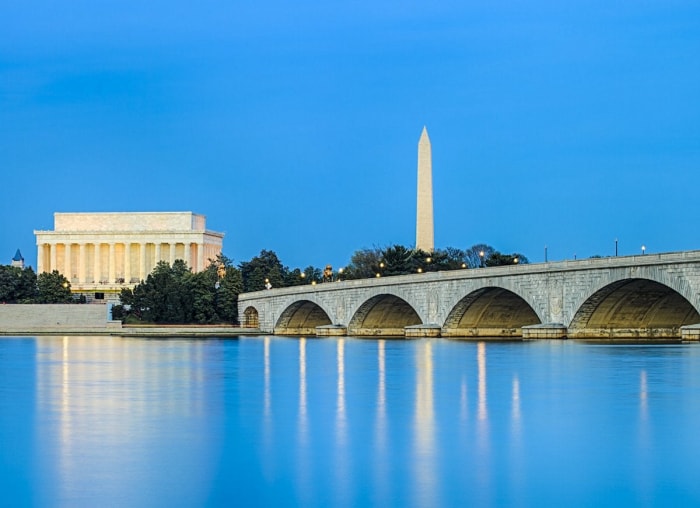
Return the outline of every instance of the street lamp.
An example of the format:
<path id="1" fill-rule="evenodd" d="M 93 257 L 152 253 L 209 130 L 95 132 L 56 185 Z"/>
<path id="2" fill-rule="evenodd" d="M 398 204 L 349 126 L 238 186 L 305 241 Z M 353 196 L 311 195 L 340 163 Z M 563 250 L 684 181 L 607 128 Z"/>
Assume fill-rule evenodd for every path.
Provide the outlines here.
<path id="1" fill-rule="evenodd" d="M 461 265 L 461 268 L 466 269 L 467 267 L 467 265 L 464 261 Z"/>
<path id="2" fill-rule="evenodd" d="M 615 238 L 615 255 L 617 258 L 618 254 L 618 240 L 619 239 Z"/>
<path id="3" fill-rule="evenodd" d="M 417 270 L 417 273 L 421 273 L 423 272 L 422 268 L 419 267 Z"/>
<path id="4" fill-rule="evenodd" d="M 306 276 L 305 272 L 301 272 L 300 275 L 300 276 L 303 280 Z"/>
<path id="5" fill-rule="evenodd" d="M 483 250 L 482 249 L 479 253 L 480 259 L 481 268 L 485 267 L 484 266 L 484 256 L 485 254 Z"/>
<path id="6" fill-rule="evenodd" d="M 642 252 L 642 255 L 645 255 L 646 248 L 645 245 L 642 245 L 641 248 Z"/>
<path id="7" fill-rule="evenodd" d="M 513 259 L 513 263 L 516 264 L 520 263 L 519 262 L 519 258 L 517 257 L 516 257 Z"/>

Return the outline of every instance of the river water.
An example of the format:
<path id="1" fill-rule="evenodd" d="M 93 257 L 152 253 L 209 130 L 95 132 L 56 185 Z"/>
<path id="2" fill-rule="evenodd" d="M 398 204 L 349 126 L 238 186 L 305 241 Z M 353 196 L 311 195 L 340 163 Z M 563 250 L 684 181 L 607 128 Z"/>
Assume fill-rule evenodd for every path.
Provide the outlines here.
<path id="1" fill-rule="evenodd" d="M 273 337 L 242 337 L 238 339 L 157 340 L 99 337 L 0 338 L 0 506 L 526 506 L 691 506 L 700 504 L 700 345 L 596 345 L 570 341 L 478 342 L 438 339 L 427 340 L 307 339 Z"/>

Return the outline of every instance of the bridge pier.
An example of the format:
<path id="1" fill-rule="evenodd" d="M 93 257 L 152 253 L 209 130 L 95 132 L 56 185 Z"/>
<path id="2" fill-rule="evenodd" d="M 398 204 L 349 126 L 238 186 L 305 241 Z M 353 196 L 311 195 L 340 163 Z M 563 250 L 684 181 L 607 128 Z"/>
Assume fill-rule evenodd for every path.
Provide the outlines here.
<path id="1" fill-rule="evenodd" d="M 700 341 L 700 324 L 695 324 L 693 325 L 689 325 L 681 327 L 681 339 L 684 341 Z"/>
<path id="2" fill-rule="evenodd" d="M 414 325 L 408 326 L 404 328 L 404 333 L 406 338 L 437 338 L 441 336 L 441 325 L 427 324 L 429 325 Z"/>
<path id="3" fill-rule="evenodd" d="M 347 327 L 340 325 L 330 325 L 317 326 L 315 329 L 316 336 L 321 337 L 326 337 L 347 336 Z"/>
<path id="4" fill-rule="evenodd" d="M 522 326 L 522 336 L 523 340 L 532 339 L 566 339 L 568 332 L 567 327 L 559 323 L 547 323 L 543 324 Z"/>

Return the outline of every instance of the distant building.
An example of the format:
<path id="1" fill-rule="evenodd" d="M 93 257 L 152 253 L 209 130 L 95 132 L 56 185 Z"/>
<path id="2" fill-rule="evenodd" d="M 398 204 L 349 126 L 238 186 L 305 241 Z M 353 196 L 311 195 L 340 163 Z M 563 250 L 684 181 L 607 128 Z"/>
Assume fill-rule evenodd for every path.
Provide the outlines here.
<path id="1" fill-rule="evenodd" d="M 19 249 L 18 248 L 14 257 L 13 257 L 11 262 L 11 266 L 15 267 L 24 268 L 25 264 L 24 263 L 24 259 Z"/>
<path id="2" fill-rule="evenodd" d="M 202 271 L 208 263 L 208 259 L 213 259 L 221 252 L 224 234 L 207 230 L 205 216 L 187 212 L 148 212 L 143 213 L 115 212 L 111 213 L 54 213 L 54 231 L 34 231 L 38 248 L 37 263 L 37 274 L 57 270 L 70 280 L 73 291 L 100 299 L 116 294 L 124 287 L 131 287 L 145 279 L 159 261 L 165 261 L 171 264 L 177 259 L 183 259 L 194 272 Z"/>

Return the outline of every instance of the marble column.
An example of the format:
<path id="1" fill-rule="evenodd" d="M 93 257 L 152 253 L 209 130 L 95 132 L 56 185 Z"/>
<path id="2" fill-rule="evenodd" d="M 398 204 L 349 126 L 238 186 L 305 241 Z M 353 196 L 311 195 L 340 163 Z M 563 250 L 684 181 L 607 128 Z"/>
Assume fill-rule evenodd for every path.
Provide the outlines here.
<path id="1" fill-rule="evenodd" d="M 71 243 L 69 242 L 64 244 L 64 275 L 68 280 L 72 282 L 73 278 L 72 270 L 71 257 Z"/>
<path id="2" fill-rule="evenodd" d="M 43 243 L 38 245 L 37 254 L 37 275 L 43 272 L 44 270 L 45 258 L 44 260 L 45 252 L 45 243 L 44 245 Z"/>
<path id="3" fill-rule="evenodd" d="M 145 280 L 146 276 L 146 243 L 140 243 L 140 261 L 139 276 L 139 280 Z"/>
<path id="4" fill-rule="evenodd" d="M 191 244 L 189 241 L 185 241 L 184 246 L 184 259 L 186 263 L 189 268 L 192 268 L 191 261 Z"/>
<path id="5" fill-rule="evenodd" d="M 155 244 L 155 251 L 154 268 L 161 260 L 161 244 L 158 240 Z"/>
<path id="6" fill-rule="evenodd" d="M 52 270 L 57 270 L 57 244 L 53 243 L 49 243 L 50 255 L 50 261 L 49 272 L 54 271 Z"/>
<path id="7" fill-rule="evenodd" d="M 173 242 L 169 244 L 169 262 L 171 266 L 173 265 L 176 257 L 176 244 Z"/>
<path id="8" fill-rule="evenodd" d="M 203 261 L 204 253 L 204 246 L 202 243 L 198 243 L 197 246 L 197 258 L 196 262 L 197 266 L 195 271 L 198 272 L 202 271 L 204 267 L 204 259 Z"/>
<path id="9" fill-rule="evenodd" d="M 114 283 L 116 279 L 116 244 L 113 242 L 109 242 L 109 256 L 108 265 L 109 269 L 108 274 L 108 283 Z"/>
<path id="10" fill-rule="evenodd" d="M 124 280 L 127 284 L 131 282 L 131 242 L 124 242 Z"/>
<path id="11" fill-rule="evenodd" d="M 101 262 L 101 245 L 99 242 L 94 244 L 94 253 L 95 251 L 94 260 L 94 276 L 93 278 L 95 283 L 99 283 L 101 280 L 101 269 L 102 271 Z"/>
<path id="12" fill-rule="evenodd" d="M 86 283 L 86 270 L 87 264 L 86 247 L 86 243 L 80 243 L 79 246 L 78 274 L 78 279 L 79 283 Z"/>

